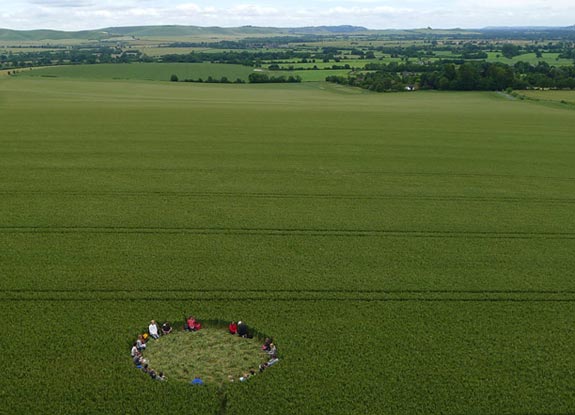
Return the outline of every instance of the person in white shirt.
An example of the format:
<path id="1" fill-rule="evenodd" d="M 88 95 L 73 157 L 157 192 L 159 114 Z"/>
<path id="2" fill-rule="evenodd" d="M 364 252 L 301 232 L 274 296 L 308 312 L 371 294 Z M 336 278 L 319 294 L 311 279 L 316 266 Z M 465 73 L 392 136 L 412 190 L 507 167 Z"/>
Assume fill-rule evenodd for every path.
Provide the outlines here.
<path id="1" fill-rule="evenodd" d="M 158 326 L 156 324 L 155 320 L 152 320 L 149 326 L 149 333 L 152 338 L 157 339 L 160 337 L 158 330 Z"/>

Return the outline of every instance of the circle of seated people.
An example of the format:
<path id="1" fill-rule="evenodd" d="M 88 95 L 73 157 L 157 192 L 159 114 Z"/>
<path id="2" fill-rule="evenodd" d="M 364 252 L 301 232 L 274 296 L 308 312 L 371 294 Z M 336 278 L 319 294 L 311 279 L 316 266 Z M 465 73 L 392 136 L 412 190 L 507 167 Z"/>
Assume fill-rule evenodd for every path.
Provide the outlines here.
<path id="1" fill-rule="evenodd" d="M 191 385 L 202 385 L 206 382 L 243 382 L 274 365 L 279 361 L 277 348 L 271 337 L 266 336 L 251 328 L 244 321 L 228 322 L 217 320 L 205 320 L 201 322 L 193 316 L 187 316 L 184 320 L 180 330 L 175 330 L 168 321 L 159 325 L 155 320 L 151 320 L 147 330 L 139 334 L 131 349 L 131 356 L 135 367 L 155 380 L 165 381 L 169 378 L 188 381 Z M 238 353 L 238 346 L 244 353 L 239 361 L 250 361 L 250 367 L 242 368 L 230 363 L 234 353 Z M 221 367 L 212 367 L 213 375 L 206 362 L 219 362 Z M 162 339 L 170 336 L 172 343 L 166 341 L 166 349 L 161 348 Z M 200 332 L 196 337 L 196 344 L 193 336 L 177 337 L 187 333 L 195 333 Z M 214 350 L 224 358 L 218 361 L 217 356 L 214 357 Z M 189 356 L 182 358 L 182 351 L 189 352 Z M 169 373 L 170 367 L 175 373 Z M 157 364 L 159 370 L 153 368 Z M 169 361 L 179 359 L 179 362 Z M 220 347 L 213 347 L 215 343 Z M 203 374 L 192 372 L 203 372 Z M 227 371 L 227 376 L 223 375 Z"/>

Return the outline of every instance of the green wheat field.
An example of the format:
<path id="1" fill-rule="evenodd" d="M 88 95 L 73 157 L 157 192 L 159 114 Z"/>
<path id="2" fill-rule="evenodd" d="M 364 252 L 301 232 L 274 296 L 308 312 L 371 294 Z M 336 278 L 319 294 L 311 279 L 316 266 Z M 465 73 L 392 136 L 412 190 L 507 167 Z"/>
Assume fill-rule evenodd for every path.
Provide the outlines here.
<path id="1" fill-rule="evenodd" d="M 323 83 L 288 85 L 223 85 L 93 79 L 84 76 L 49 78 L 22 76 L 0 78 L 0 314 L 5 326 L 1 341 L 0 412 L 11 414 L 103 413 L 436 414 L 567 414 L 575 412 L 575 111 L 570 107 L 513 99 L 496 93 L 439 93 L 374 94 Z M 182 381 L 154 382 L 137 372 L 129 356 L 130 344 L 151 319 L 179 322 L 186 313 L 205 319 L 244 320 L 252 327 L 273 337 L 282 356 L 279 364 L 244 383 L 194 388 Z"/>

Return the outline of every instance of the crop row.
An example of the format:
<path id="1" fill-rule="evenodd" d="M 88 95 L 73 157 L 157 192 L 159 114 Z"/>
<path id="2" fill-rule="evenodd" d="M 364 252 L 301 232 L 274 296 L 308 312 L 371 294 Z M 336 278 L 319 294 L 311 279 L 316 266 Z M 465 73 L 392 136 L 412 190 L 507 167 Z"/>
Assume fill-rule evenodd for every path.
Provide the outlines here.
<path id="1" fill-rule="evenodd" d="M 348 292 L 322 290 L 312 291 L 299 290 L 285 291 L 257 291 L 235 290 L 231 291 L 201 290 L 175 290 L 145 291 L 56 291 L 10 290 L 0 291 L 2 298 L 0 302 L 11 301 L 76 301 L 95 302 L 120 300 L 149 301 L 214 301 L 249 302 L 270 300 L 288 302 L 316 301 L 369 302 L 543 302 L 575 302 L 575 291 L 531 291 L 515 292 L 511 290 L 494 292 L 486 291 L 432 291 L 428 292 L 414 291 L 384 292 L 380 291 Z"/>
<path id="2" fill-rule="evenodd" d="M 568 233 L 575 234 L 575 225 L 571 219 L 573 203 L 546 203 L 541 201 L 536 204 L 486 201 L 453 200 L 449 201 L 419 200 L 409 201 L 405 200 L 301 199 L 249 199 L 240 197 L 220 198 L 208 197 L 189 197 L 161 195 L 110 196 L 40 195 L 23 194 L 5 196 L 0 199 L 0 227 L 19 228 L 99 228 L 142 228 L 183 230 L 197 228 L 209 230 L 242 229 L 250 230 L 305 231 L 397 232 L 482 233 Z"/>
<path id="3" fill-rule="evenodd" d="M 355 199 L 359 203 L 380 197 L 381 204 L 388 199 L 414 204 L 424 205 L 429 202 L 455 203 L 460 199 L 468 205 L 485 201 L 491 206 L 499 203 L 502 210 L 507 206 L 522 204 L 522 209 L 539 203 L 552 206 L 570 203 L 571 195 L 575 193 L 575 180 L 564 177 L 547 177 L 513 176 L 495 177 L 488 175 L 471 176 L 446 174 L 426 175 L 413 175 L 401 168 L 394 172 L 362 172 L 351 168 L 326 170 L 291 168 L 272 170 L 264 167 L 257 168 L 167 169 L 163 170 L 127 168 L 88 169 L 84 167 L 58 168 L 29 168 L 26 159 L 21 159 L 18 166 L 7 167 L 4 160 L 0 160 L 0 187 L 2 199 L 10 199 L 15 194 L 32 199 L 45 197 L 48 202 L 59 197 L 69 199 L 72 195 L 93 200 L 100 196 L 105 199 L 117 196 L 119 204 L 139 195 L 148 200 L 155 196 L 177 199 L 181 196 L 202 200 L 212 198 L 214 202 L 222 203 L 229 199 L 250 199 L 254 193 L 286 195 L 301 195 L 299 203 L 315 201 L 305 195 L 321 195 L 316 199 L 329 199 L 331 195 L 353 195 L 345 199 Z M 274 197 L 259 197 L 265 201 L 258 202 L 272 204 Z M 213 195 L 215 191 L 231 193 L 228 197 Z M 289 203 L 298 196 L 283 201 Z M 514 197 L 518 199 L 513 201 L 505 199 Z M 479 199 L 465 200 L 466 197 Z"/>

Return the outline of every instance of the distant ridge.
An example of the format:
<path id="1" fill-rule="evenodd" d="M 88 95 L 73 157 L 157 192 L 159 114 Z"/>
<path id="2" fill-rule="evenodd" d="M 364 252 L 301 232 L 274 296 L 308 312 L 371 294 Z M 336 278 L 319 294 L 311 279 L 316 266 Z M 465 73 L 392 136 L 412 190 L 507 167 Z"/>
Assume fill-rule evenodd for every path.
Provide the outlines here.
<path id="1" fill-rule="evenodd" d="M 123 37 L 177 38 L 197 36 L 207 37 L 212 36 L 232 36 L 246 37 L 284 35 L 339 35 L 363 33 L 369 34 L 398 33 L 410 34 L 422 32 L 428 34 L 436 31 L 429 29 L 379 30 L 368 29 L 361 26 L 344 25 L 332 26 L 313 26 L 294 28 L 283 28 L 248 26 L 237 27 L 233 28 L 172 25 L 158 25 L 156 26 L 141 26 L 111 27 L 95 30 L 71 31 L 45 30 L 22 30 L 0 29 L 0 41 L 15 41 L 19 42 L 28 41 L 58 41 L 74 39 L 78 40 L 103 40 Z M 529 26 L 517 27 L 486 27 L 482 29 L 439 29 L 439 33 L 459 32 L 464 33 L 475 33 L 482 32 L 537 33 L 541 32 L 556 33 L 575 32 L 575 25 L 566 27 Z"/>
<path id="2" fill-rule="evenodd" d="M 575 31 L 575 25 L 564 27 L 542 26 L 515 26 L 517 27 L 509 26 L 492 26 L 481 29 L 483 31 Z"/>
<path id="3" fill-rule="evenodd" d="M 307 27 L 288 29 L 290 32 L 297 33 L 304 33 L 313 34 L 330 33 L 334 34 L 343 33 L 347 33 L 368 32 L 369 29 L 359 26 L 343 25 L 338 26 L 327 26 Z"/>
<path id="4" fill-rule="evenodd" d="M 107 37 L 107 34 L 99 31 L 84 31 L 70 32 L 51 30 L 31 30 L 23 31 L 7 29 L 0 29 L 0 40 L 7 41 L 28 41 L 51 40 L 80 39 L 85 40 L 99 39 Z"/>
<path id="5" fill-rule="evenodd" d="M 128 36 L 137 37 L 169 37 L 222 35 L 235 36 L 297 34 L 338 34 L 368 32 L 368 28 L 348 25 L 293 28 L 282 28 L 247 26 L 232 28 L 191 26 L 167 25 L 159 26 L 144 26 L 110 27 L 97 30 L 75 31 L 39 30 L 22 30 L 0 29 L 0 40 L 7 41 L 29 41 L 73 39 L 94 40 Z"/>

